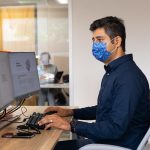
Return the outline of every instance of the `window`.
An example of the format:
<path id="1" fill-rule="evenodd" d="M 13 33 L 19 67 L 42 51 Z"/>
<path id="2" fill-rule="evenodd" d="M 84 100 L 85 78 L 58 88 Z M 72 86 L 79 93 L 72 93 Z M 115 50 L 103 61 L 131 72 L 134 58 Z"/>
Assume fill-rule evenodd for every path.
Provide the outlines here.
<path id="1" fill-rule="evenodd" d="M 16 6 L 0 7 L 0 31 L 1 29 L 0 36 L 0 49 L 3 50 L 11 50 L 16 52 L 23 51 L 21 52 L 30 51 L 35 51 L 36 49 L 36 20 L 35 15 L 36 11 L 35 6 L 31 6 L 27 5 L 28 6 Z"/>

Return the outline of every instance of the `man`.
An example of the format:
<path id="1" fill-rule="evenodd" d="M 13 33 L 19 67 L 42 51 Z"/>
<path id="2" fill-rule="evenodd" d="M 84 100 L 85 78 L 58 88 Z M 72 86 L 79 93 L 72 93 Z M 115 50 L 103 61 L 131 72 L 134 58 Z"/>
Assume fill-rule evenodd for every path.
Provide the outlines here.
<path id="1" fill-rule="evenodd" d="M 95 21 L 91 24 L 90 29 L 93 33 L 93 43 L 92 52 L 95 58 L 105 64 L 104 69 L 105 67 L 106 72 L 102 80 L 101 87 L 98 97 L 97 105 L 96 106 L 78 109 L 65 109 L 53 107 L 50 107 L 44 111 L 57 111 L 56 114 L 47 116 L 39 122 L 40 125 L 47 124 L 46 129 L 49 127 L 54 127 L 69 131 L 76 133 L 81 136 L 88 138 L 83 140 L 76 140 L 59 142 L 56 146 L 55 150 L 69 149 L 71 150 L 78 149 L 83 146 L 87 144 L 94 143 L 100 143 L 111 144 L 121 146 L 135 150 L 145 134 L 149 126 L 149 103 L 148 99 L 149 93 L 149 86 L 146 78 L 142 72 L 137 66 L 133 60 L 132 54 L 126 55 L 125 52 L 125 42 L 126 36 L 125 27 L 122 20 L 116 17 L 109 16 Z M 74 120 L 75 119 L 90 120 L 97 120 L 92 123 L 88 123 Z M 62 118 L 60 118 L 66 116 L 73 116 L 73 120 L 69 122 Z"/>
<path id="2" fill-rule="evenodd" d="M 49 53 L 47 52 L 43 52 L 42 54 L 41 52 L 40 59 L 40 65 L 38 67 L 38 71 L 40 82 L 40 84 L 51 83 L 53 83 L 55 75 L 56 75 L 57 71 L 57 66 L 56 66 L 52 64 L 50 64 L 50 61 L 51 57 Z M 57 94 L 57 90 L 55 89 L 47 89 L 43 88 L 45 89 L 41 89 L 38 102 L 38 105 L 42 105 L 42 106 L 44 105 L 46 100 L 48 100 L 48 104 L 51 105 L 55 105 L 55 97 L 54 99 L 56 92 Z"/>

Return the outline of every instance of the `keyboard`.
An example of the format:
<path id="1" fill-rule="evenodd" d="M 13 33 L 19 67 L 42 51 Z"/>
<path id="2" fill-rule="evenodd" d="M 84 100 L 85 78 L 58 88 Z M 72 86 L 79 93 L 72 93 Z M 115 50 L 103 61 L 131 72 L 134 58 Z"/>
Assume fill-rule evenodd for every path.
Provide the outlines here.
<path id="1" fill-rule="evenodd" d="M 35 129 L 39 129 L 43 130 L 45 127 L 45 125 L 39 126 L 38 123 L 43 117 L 47 115 L 51 115 L 57 112 L 49 112 L 44 114 L 40 113 L 33 112 L 33 114 L 31 115 L 26 123 L 26 126 L 30 127 L 34 129 L 37 128 Z"/>

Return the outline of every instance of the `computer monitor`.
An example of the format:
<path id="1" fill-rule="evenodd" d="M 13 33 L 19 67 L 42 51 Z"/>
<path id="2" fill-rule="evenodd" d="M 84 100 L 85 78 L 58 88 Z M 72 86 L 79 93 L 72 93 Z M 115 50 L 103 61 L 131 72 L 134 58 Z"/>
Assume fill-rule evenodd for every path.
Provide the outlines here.
<path id="1" fill-rule="evenodd" d="M 21 100 L 32 95 L 40 90 L 40 86 L 39 81 L 37 68 L 36 63 L 35 53 L 33 52 L 0 52 L 0 111 L 4 110 L 13 100 Z"/>
<path id="2" fill-rule="evenodd" d="M 10 63 L 8 57 L 8 53 L 0 52 L 0 111 L 7 107 L 14 99 L 13 85 L 10 68 Z"/>
<path id="3" fill-rule="evenodd" d="M 40 87 L 38 74 L 36 62 L 35 53 L 31 52 L 25 52 L 23 53 L 9 53 L 10 70 L 13 83 L 13 87 L 15 99 L 25 98 L 31 96 L 29 95 L 33 95 L 36 92 L 40 90 Z"/>

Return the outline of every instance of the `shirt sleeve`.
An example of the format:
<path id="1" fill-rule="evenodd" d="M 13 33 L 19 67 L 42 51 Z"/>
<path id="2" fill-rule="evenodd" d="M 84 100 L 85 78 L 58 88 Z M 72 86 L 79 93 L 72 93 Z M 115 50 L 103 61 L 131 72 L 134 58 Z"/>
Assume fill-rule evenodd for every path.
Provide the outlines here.
<path id="1" fill-rule="evenodd" d="M 89 107 L 77 109 L 73 109 L 74 115 L 73 114 L 74 119 L 89 120 L 95 120 L 96 118 L 96 110 L 97 106 L 91 106 L 93 107 Z"/>
<path id="2" fill-rule="evenodd" d="M 82 122 L 78 120 L 75 127 L 75 131 L 78 135 L 86 137 L 94 140 L 97 141 L 101 140 L 118 139 L 126 132 L 127 128 L 133 117 L 139 101 L 142 97 L 143 88 L 139 81 L 138 80 L 140 79 L 134 78 L 134 76 L 127 75 L 120 79 L 118 84 L 114 86 L 116 87 L 115 88 L 116 94 L 115 92 L 114 102 L 112 106 L 112 108 L 106 118 L 102 120 L 97 115 L 98 121 L 91 123 Z M 82 116 L 85 116 L 82 114 L 81 112 Z"/>

